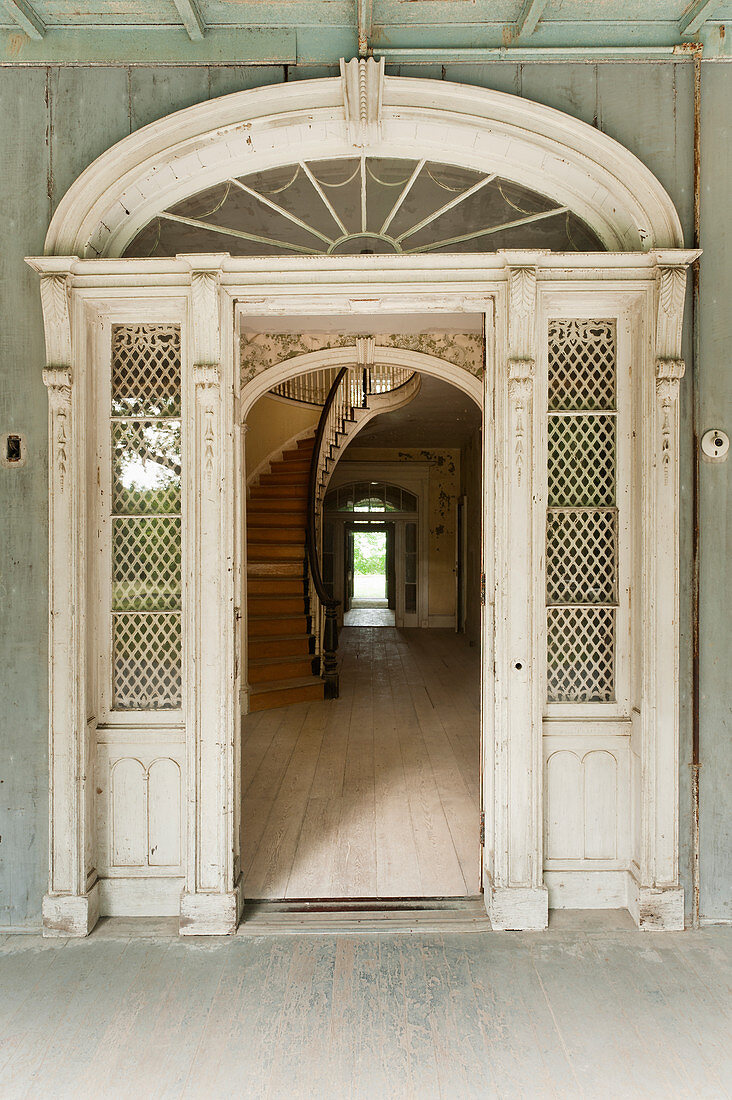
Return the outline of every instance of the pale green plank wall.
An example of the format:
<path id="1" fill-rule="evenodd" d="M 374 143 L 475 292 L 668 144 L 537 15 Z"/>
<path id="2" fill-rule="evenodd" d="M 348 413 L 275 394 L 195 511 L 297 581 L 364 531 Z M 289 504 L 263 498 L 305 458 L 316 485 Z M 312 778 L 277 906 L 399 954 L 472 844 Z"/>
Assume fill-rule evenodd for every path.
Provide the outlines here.
<path id="1" fill-rule="evenodd" d="M 48 219 L 63 193 L 87 164 L 130 131 L 174 110 L 229 92 L 285 79 L 282 68 L 182 67 L 3 68 L 0 72 L 0 188 L 3 203 L 0 322 L 0 431 L 19 430 L 29 434 L 29 463 L 23 471 L 0 470 L 0 908 L 0 926 L 36 926 L 45 885 L 47 840 L 46 399 L 40 379 L 43 347 L 37 280 L 22 262 L 25 255 L 41 252 Z M 692 207 L 692 69 L 688 64 L 558 65 L 402 66 L 401 74 L 440 78 L 504 90 L 553 106 L 600 127 L 634 151 L 664 183 L 678 207 L 690 244 Z M 703 736 L 702 903 L 706 917 L 729 916 L 730 870 L 724 842 L 724 819 L 729 810 L 729 713 L 723 694 L 730 664 L 730 631 L 724 611 L 730 568 L 724 563 L 730 522 L 725 508 L 731 465 L 702 468 L 703 546 Z M 729 428 L 729 386 L 725 374 L 725 354 L 731 343 L 727 184 L 730 174 L 729 122 L 721 116 L 730 97 L 731 67 L 704 65 L 703 204 L 705 257 L 700 338 L 702 362 L 702 417 L 717 417 Z M 691 438 L 688 379 L 683 385 L 683 538 L 681 815 L 684 881 L 688 888 L 690 689 Z M 289 69 L 289 80 L 338 74 L 334 67 Z M 684 352 L 691 363 L 690 334 Z"/>

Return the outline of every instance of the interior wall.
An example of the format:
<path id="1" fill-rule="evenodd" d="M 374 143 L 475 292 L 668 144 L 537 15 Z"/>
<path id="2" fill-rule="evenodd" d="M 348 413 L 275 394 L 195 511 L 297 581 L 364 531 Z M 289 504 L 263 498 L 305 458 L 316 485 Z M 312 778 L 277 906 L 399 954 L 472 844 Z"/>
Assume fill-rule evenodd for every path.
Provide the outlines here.
<path id="1" fill-rule="evenodd" d="M 0 317 L 0 430 L 26 434 L 29 458 L 26 467 L 0 471 L 0 620 L 13 626 L 0 634 L 0 927 L 38 927 L 47 874 L 48 795 L 47 702 L 47 405 L 41 378 L 44 349 L 38 282 L 23 257 L 41 253 L 48 222 L 61 197 L 82 170 L 117 140 L 172 111 L 236 90 L 302 78 L 339 75 L 335 49 L 332 66 L 175 66 L 4 65 L 0 70 L 0 185 L 4 206 Z M 663 183 L 679 211 L 688 244 L 692 245 L 694 96 L 692 63 L 678 62 L 567 63 L 389 66 L 388 73 L 455 81 L 509 92 L 560 109 L 611 135 L 636 154 Z M 732 463 L 701 468 L 701 747 L 701 917 L 730 917 L 732 882 L 727 831 L 731 805 L 728 670 L 732 663 L 730 616 L 723 594 L 729 593 L 730 496 Z M 732 67 L 720 62 L 702 63 L 701 160 L 701 297 L 696 338 L 701 427 L 730 425 L 730 375 L 727 362 L 732 333 L 728 184 L 730 163 L 729 103 L 732 89 Z M 681 387 L 682 438 L 681 471 L 682 514 L 680 823 L 683 883 L 690 906 L 691 614 L 694 449 L 691 432 L 691 369 Z M 689 314 L 684 353 L 688 364 L 693 364 Z"/>
<path id="2" fill-rule="evenodd" d="M 246 463 L 246 475 L 248 484 L 262 463 L 268 460 L 273 453 L 279 451 L 292 437 L 305 435 L 308 431 L 314 431 L 317 426 L 321 410 L 279 398 L 263 395 L 252 407 L 247 415 L 247 431 L 245 437 Z"/>
<path id="3" fill-rule="evenodd" d="M 478 429 L 470 441 L 461 451 L 460 474 L 460 494 L 467 497 L 466 520 L 467 552 L 466 614 L 465 631 L 467 637 L 472 645 L 479 645 L 481 638 L 481 606 L 480 601 L 482 526 L 482 431 Z"/>
<path id="4" fill-rule="evenodd" d="M 379 480 L 378 463 L 425 463 L 429 465 L 428 510 L 428 610 L 431 626 L 454 626 L 456 613 L 456 576 L 457 500 L 460 483 L 460 452 L 456 449 L 419 449 L 361 448 L 351 445 L 339 464 L 340 472 L 347 466 L 348 462 L 373 463 L 373 480 Z"/>

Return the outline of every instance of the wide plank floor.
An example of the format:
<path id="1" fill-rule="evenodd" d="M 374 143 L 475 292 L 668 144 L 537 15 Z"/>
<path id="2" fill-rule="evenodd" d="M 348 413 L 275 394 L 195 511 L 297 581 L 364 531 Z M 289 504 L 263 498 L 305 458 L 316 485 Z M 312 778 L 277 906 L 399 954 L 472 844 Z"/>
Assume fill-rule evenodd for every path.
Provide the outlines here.
<path id="1" fill-rule="evenodd" d="M 577 914 L 554 913 L 548 933 L 264 936 L 178 940 L 176 920 L 104 919 L 87 941 L 45 940 L 33 935 L 0 936 L 0 1096 L 5 1100 L 158 1100 L 381 1100 L 666 1100 L 729 1097 L 732 1078 L 731 1012 L 732 929 L 721 927 L 681 933 L 600 930 L 607 916 L 594 911 L 580 922 Z"/>
<path id="2" fill-rule="evenodd" d="M 472 896 L 480 892 L 479 803 L 479 650 L 451 631 L 350 627 L 341 631 L 341 695 L 338 700 L 297 705 L 248 715 L 242 726 L 242 863 L 245 897 L 255 899 L 367 898 Z"/>

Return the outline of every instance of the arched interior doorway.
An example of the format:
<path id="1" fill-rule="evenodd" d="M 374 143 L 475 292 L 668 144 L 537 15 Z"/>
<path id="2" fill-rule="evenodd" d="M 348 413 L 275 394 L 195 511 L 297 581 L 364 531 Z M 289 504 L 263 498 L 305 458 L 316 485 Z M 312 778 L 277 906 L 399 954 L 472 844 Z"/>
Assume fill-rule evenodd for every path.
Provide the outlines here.
<path id="1" fill-rule="evenodd" d="M 678 873 L 678 544 L 677 405 L 685 271 L 690 259 L 669 197 L 636 158 L 596 130 L 533 103 L 458 85 L 390 78 L 372 61 L 344 65 L 341 78 L 241 93 L 175 115 L 121 142 L 85 171 L 59 206 L 46 239 L 47 255 L 29 261 L 41 275 L 50 416 L 51 612 L 51 853 L 43 922 L 47 932 L 86 934 L 99 912 L 180 913 L 182 933 L 233 931 L 241 909 L 238 749 L 241 681 L 241 425 L 251 400 L 276 383 L 270 364 L 242 376 L 238 354 L 242 318 L 345 318 L 392 314 L 483 315 L 486 363 L 450 365 L 478 393 L 485 413 L 484 482 L 495 489 L 483 502 L 483 790 L 485 899 L 496 928 L 544 927 L 549 897 L 556 906 L 627 905 L 642 926 L 677 927 L 683 918 Z M 229 214 L 232 192 L 284 206 L 267 173 L 296 165 L 328 195 L 318 164 L 352 159 L 356 148 L 359 220 L 352 224 L 330 199 L 344 232 L 316 229 L 338 245 L 297 254 L 202 251 L 134 258 L 124 252 L 152 226 L 198 196 L 215 199 L 200 222 L 227 212 L 220 228 L 254 236 Z M 451 217 L 475 197 L 514 206 L 524 228 L 562 218 L 568 245 L 490 248 L 492 223 L 475 214 L 467 231 L 481 246 L 473 251 L 459 225 L 424 248 L 416 226 L 438 206 L 390 237 L 420 241 L 411 252 L 386 252 L 391 208 L 406 215 L 428 168 L 426 184 L 462 200 L 439 217 Z M 145 426 L 124 436 L 143 466 L 149 461 L 150 437 L 175 419 L 180 424 L 180 511 L 155 512 L 149 486 L 118 510 L 113 456 L 122 420 Z M 123 528 L 161 525 L 181 533 L 168 556 L 156 553 L 175 583 L 154 585 L 154 607 L 125 573 Z M 139 684 L 163 678 L 170 706 L 151 706 L 149 689 L 117 706 L 115 668 Z M 400 192 L 375 230 L 370 223 L 368 170 Z M 161 370 L 161 354 L 172 383 L 158 393 Z M 266 185 L 259 197 L 250 195 L 257 172 Z M 405 181 L 395 161 L 414 165 Z M 116 644 L 131 650 L 118 665 Z"/>
<path id="2" fill-rule="evenodd" d="M 453 318 L 453 331 L 436 333 L 433 319 L 416 315 L 309 319 L 309 343 L 340 342 L 330 357 L 356 364 L 360 343 L 375 331 L 372 363 L 382 389 L 358 409 L 340 445 L 333 451 L 322 511 L 324 575 L 342 604 L 343 539 L 367 528 L 393 541 L 392 569 L 393 607 L 384 631 L 339 610 L 339 698 L 323 704 L 322 681 L 308 675 L 307 637 L 318 632 L 309 615 L 309 593 L 292 562 L 298 542 L 298 467 L 322 410 L 316 402 L 332 381 L 315 350 L 272 367 L 276 379 L 287 366 L 292 374 L 248 406 L 245 444 L 249 477 L 244 647 L 249 711 L 242 724 L 242 890 L 261 920 L 262 902 L 393 904 L 399 899 L 476 897 L 481 891 L 480 798 L 480 681 L 481 393 L 474 376 L 431 354 L 390 346 L 408 340 L 415 345 L 472 348 L 476 363 L 484 360 L 482 316 Z M 464 455 L 471 500 L 473 568 L 465 583 L 472 602 L 471 635 L 457 633 L 457 515 Z M 254 349 L 273 345 L 276 333 L 261 334 L 251 316 L 241 342 L 243 364 Z M 389 369 L 398 371 L 395 390 L 384 390 Z M 288 531 L 271 527 L 273 517 L 283 513 Z M 282 342 L 304 339 L 298 325 Z M 259 461 L 264 448 L 272 454 L 268 467 Z M 276 617 L 287 600 L 289 619 Z M 349 348 L 349 326 L 360 332 Z M 459 378 L 460 388 L 445 382 L 445 376 Z M 309 652 L 318 652 L 314 635 Z"/>

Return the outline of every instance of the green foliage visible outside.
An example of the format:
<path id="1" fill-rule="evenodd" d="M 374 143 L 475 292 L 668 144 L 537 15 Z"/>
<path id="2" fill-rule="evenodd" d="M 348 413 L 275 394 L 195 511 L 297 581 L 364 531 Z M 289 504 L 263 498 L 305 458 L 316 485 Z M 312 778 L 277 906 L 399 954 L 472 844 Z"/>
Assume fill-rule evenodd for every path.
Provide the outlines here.
<path id="1" fill-rule="evenodd" d="M 362 575 L 385 575 L 386 569 L 386 534 L 382 532 L 357 532 L 354 537 L 354 573 Z"/>

